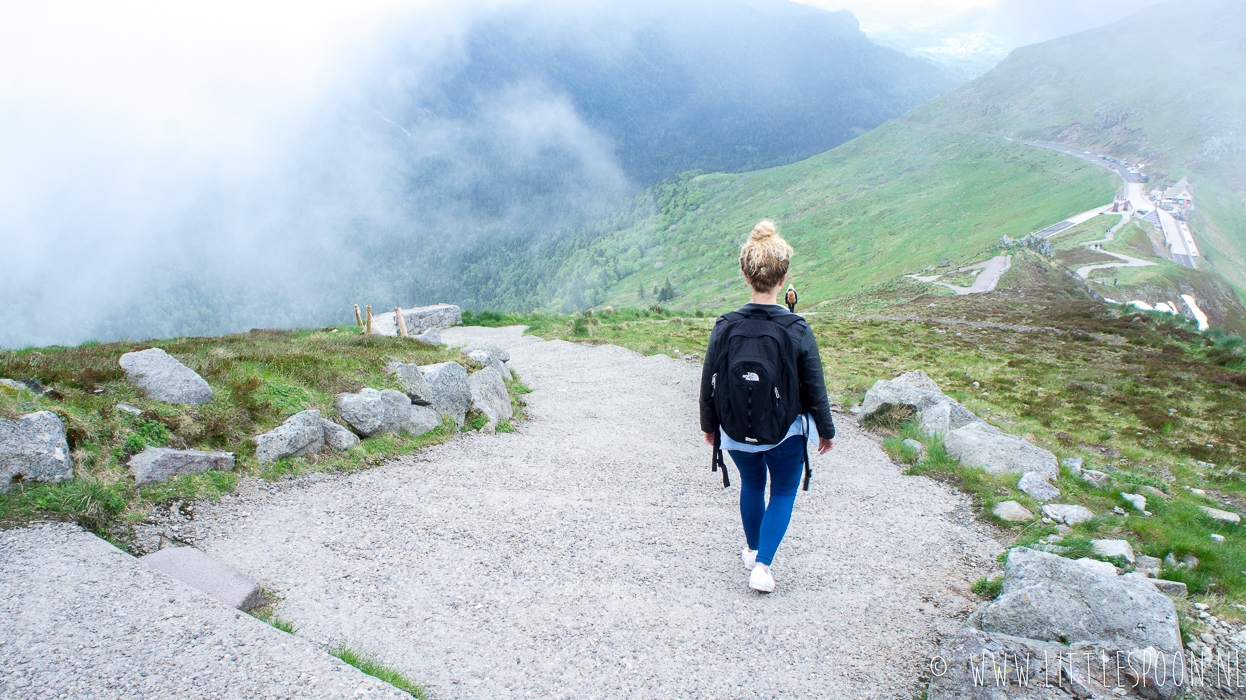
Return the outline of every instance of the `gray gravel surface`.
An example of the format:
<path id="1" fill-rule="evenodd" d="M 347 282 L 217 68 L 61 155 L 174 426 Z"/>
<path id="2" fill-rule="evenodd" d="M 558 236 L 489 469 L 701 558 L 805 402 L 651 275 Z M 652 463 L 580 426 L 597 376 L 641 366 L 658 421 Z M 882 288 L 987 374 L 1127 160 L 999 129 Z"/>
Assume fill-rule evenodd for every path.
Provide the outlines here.
<path id="1" fill-rule="evenodd" d="M 71 524 L 48 524 L 0 533 L 0 698 L 145 699 L 357 698 L 410 699 L 409 695 L 356 670 L 312 645 L 231 608 L 141 563 L 128 554 Z"/>
<path id="2" fill-rule="evenodd" d="M 954 630 L 975 604 L 970 582 L 994 567 L 995 541 L 963 525 L 966 501 L 933 480 L 902 475 L 876 443 L 841 415 L 836 450 L 814 460 L 813 490 L 799 494 L 791 527 L 773 565 L 777 588 L 771 596 L 751 592 L 738 556 L 744 541 L 738 518 L 738 477 L 729 491 L 709 469 L 710 450 L 700 439 L 695 405 L 700 366 L 662 356 L 646 357 L 612 345 L 594 347 L 520 336 L 519 329 L 453 328 L 442 333 L 448 344 L 487 341 L 509 348 L 512 367 L 535 392 L 526 395 L 528 418 L 509 434 L 473 434 L 350 476 L 315 475 L 278 484 L 248 481 L 234 497 L 196 505 L 194 520 L 179 523 L 178 535 L 286 597 L 277 611 L 318 644 L 344 642 L 374 651 L 442 698 L 650 698 L 912 698 L 939 635 Z"/>

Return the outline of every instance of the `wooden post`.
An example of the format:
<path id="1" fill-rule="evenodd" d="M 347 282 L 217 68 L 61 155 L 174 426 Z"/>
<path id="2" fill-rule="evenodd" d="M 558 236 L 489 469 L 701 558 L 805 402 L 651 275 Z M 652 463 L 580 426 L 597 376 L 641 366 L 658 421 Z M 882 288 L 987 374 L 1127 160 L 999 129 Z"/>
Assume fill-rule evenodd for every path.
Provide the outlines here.
<path id="1" fill-rule="evenodd" d="M 360 309 L 358 304 L 354 304 L 354 309 L 356 316 L 357 321 L 357 325 L 362 328 L 364 324 L 362 318 Z"/>
<path id="2" fill-rule="evenodd" d="M 366 308 L 366 320 L 365 335 L 372 335 L 372 310 L 370 304 Z"/>
<path id="3" fill-rule="evenodd" d="M 395 320 L 398 332 L 403 337 L 409 337 L 402 314 L 401 308 L 395 308 Z"/>

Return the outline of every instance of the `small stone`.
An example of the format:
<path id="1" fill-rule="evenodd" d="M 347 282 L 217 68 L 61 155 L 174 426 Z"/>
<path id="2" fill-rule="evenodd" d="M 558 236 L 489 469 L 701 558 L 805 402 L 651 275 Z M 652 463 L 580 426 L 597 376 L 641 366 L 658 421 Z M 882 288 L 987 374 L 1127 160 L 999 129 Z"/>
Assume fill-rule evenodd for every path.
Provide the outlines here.
<path id="1" fill-rule="evenodd" d="M 1132 505 L 1137 511 L 1145 511 L 1147 503 L 1145 497 L 1137 494 L 1130 494 L 1121 492 L 1121 497 Z"/>
<path id="2" fill-rule="evenodd" d="M 1110 563 L 1087 558 L 1082 558 L 1074 560 L 1085 567 L 1107 576 L 1117 576 L 1118 572 L 1116 567 Z"/>
<path id="3" fill-rule="evenodd" d="M 1210 606 L 1204 603 L 1193 603 L 1193 607 L 1200 611 L 1205 611 L 1209 610 Z"/>
<path id="4" fill-rule="evenodd" d="M 141 415 L 142 411 L 136 407 L 126 404 L 117 404 L 115 407 L 116 410 L 133 415 Z"/>
<path id="5" fill-rule="evenodd" d="M 300 412 L 288 418 L 279 426 L 254 438 L 257 446 L 255 456 L 258 463 L 270 463 L 286 457 L 298 457 L 319 452 L 324 447 L 324 431 L 320 410 L 311 409 Z"/>
<path id="6" fill-rule="evenodd" d="M 1177 597 L 1186 597 L 1188 593 L 1186 583 L 1155 578 L 1150 580 L 1153 585 L 1164 594 Z"/>
<path id="7" fill-rule="evenodd" d="M 1212 635 L 1206 632 L 1203 632 L 1198 635 L 1201 640 L 1206 644 L 1214 647 L 1217 643 L 1216 638 Z"/>
<path id="8" fill-rule="evenodd" d="M 913 439 L 906 439 L 902 442 L 902 446 L 916 454 L 919 459 L 924 458 L 926 453 L 926 446 L 922 443 Z"/>
<path id="9" fill-rule="evenodd" d="M 1053 500 L 1060 496 L 1060 490 L 1036 472 L 1025 472 L 1018 482 L 1018 488 L 1041 503 Z"/>
<path id="10" fill-rule="evenodd" d="M 1067 458 L 1060 461 L 1062 465 L 1069 469 L 1069 471 L 1075 475 L 1080 475 L 1083 469 L 1084 462 L 1083 458 L 1077 457 Z"/>
<path id="11" fill-rule="evenodd" d="M 1088 509 L 1079 505 L 1065 504 L 1050 504 L 1043 506 L 1042 510 L 1043 514 L 1055 521 L 1062 522 L 1067 525 L 1075 525 L 1089 520 L 1094 517 L 1094 513 Z"/>
<path id="12" fill-rule="evenodd" d="M 1214 541 L 1218 543 L 1223 543 L 1227 540 L 1223 535 L 1212 533 L 1209 537 Z"/>
<path id="13" fill-rule="evenodd" d="M 1125 540 L 1091 540 L 1094 553 L 1101 556 L 1112 558 L 1121 558 L 1131 564 L 1135 564 L 1135 554 L 1129 542 Z"/>
<path id="14" fill-rule="evenodd" d="M 996 503 L 991 512 L 1002 521 L 1009 522 L 1024 522 L 1034 519 L 1033 513 L 1016 501 L 1010 500 Z"/>
<path id="15" fill-rule="evenodd" d="M 1151 496 L 1162 499 L 1166 499 L 1170 497 L 1160 489 L 1147 485 L 1141 487 L 1142 491 Z"/>
<path id="16" fill-rule="evenodd" d="M 1113 511 L 1116 515 L 1120 515 L 1122 516 L 1126 515 L 1126 511 L 1119 506 L 1114 506 Z"/>
<path id="17" fill-rule="evenodd" d="M 1157 576 L 1163 565 L 1162 559 L 1145 555 L 1137 555 L 1135 562 L 1135 569 L 1147 576 L 1153 578 Z"/>
<path id="18" fill-rule="evenodd" d="M 334 450 L 339 452 L 344 451 L 358 444 L 361 440 L 351 431 L 345 427 L 326 419 L 322 419 L 323 439 L 325 445 Z"/>
<path id="19" fill-rule="evenodd" d="M 1095 470 L 1085 469 L 1080 473 L 1080 478 L 1087 483 L 1096 488 L 1103 488 L 1108 486 L 1111 482 L 1111 477 L 1109 474 Z"/>
<path id="20" fill-rule="evenodd" d="M 1222 522 L 1236 524 L 1240 524 L 1241 519 L 1238 514 L 1204 506 L 1200 506 L 1200 509 L 1207 515 L 1213 519 Z"/>
<path id="21" fill-rule="evenodd" d="M 1203 489 L 1192 488 L 1188 491 L 1195 495 L 1202 497 L 1206 497 L 1207 495 Z"/>

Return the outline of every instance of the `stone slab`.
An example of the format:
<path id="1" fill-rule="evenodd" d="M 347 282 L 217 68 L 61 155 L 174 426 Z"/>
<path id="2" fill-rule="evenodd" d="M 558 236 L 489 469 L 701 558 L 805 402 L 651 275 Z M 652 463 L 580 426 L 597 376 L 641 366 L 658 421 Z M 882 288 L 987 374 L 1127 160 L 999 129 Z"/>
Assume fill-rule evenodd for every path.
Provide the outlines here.
<path id="1" fill-rule="evenodd" d="M 265 602 L 259 585 L 237 570 L 218 562 L 194 547 L 171 547 L 140 557 L 139 561 L 200 590 L 220 602 L 243 611 L 254 609 Z"/>
<path id="2" fill-rule="evenodd" d="M 235 467 L 235 458 L 233 453 L 192 450 L 177 450 L 149 446 L 129 460 L 128 465 L 138 486 L 159 482 L 178 475 L 200 473 L 206 471 L 229 471 Z"/>

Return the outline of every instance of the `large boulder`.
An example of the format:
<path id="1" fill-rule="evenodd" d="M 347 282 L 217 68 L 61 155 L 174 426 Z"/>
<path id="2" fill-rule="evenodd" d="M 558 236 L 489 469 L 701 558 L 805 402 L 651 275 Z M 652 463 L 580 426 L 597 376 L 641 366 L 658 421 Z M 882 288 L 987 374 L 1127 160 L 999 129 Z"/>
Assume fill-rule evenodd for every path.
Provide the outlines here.
<path id="1" fill-rule="evenodd" d="M 297 457 L 316 453 L 323 449 L 325 432 L 320 411 L 312 409 L 303 411 L 292 416 L 275 429 L 255 437 L 256 449 L 255 455 L 258 462 L 263 463 L 273 462 L 286 457 Z"/>
<path id="2" fill-rule="evenodd" d="M 354 431 L 365 438 L 384 433 L 400 433 L 417 436 L 428 432 L 442 423 L 433 408 L 422 406 L 413 406 L 410 399 L 404 393 L 393 390 L 378 390 L 366 388 L 357 393 L 342 393 L 337 396 L 335 404 L 339 414 Z"/>
<path id="3" fill-rule="evenodd" d="M 200 473 L 206 471 L 228 471 L 234 469 L 236 459 L 232 453 L 194 450 L 179 450 L 155 447 L 146 447 L 143 451 L 130 459 L 128 463 L 138 486 L 159 482 L 178 475 Z"/>
<path id="4" fill-rule="evenodd" d="M 147 396 L 155 400 L 167 403 L 194 405 L 213 401 L 213 390 L 203 378 L 161 349 L 153 348 L 143 351 L 127 353 L 121 356 L 119 364 L 126 373 L 128 381 L 144 391 Z"/>
<path id="5" fill-rule="evenodd" d="M 1117 700 L 1115 689 L 1122 686 L 1133 691 L 1130 695 L 1157 698 L 1171 698 L 1179 688 L 1172 680 L 1173 667 L 1179 660 L 1154 653 L 1132 653 L 1103 644 L 1087 645 L 1074 649 L 1061 644 L 964 628 L 942 640 L 931 664 L 932 679 L 926 697 L 930 700 Z M 1161 661 L 1167 665 L 1161 672 Z"/>
<path id="6" fill-rule="evenodd" d="M 387 373 L 394 375 L 413 404 L 424 406 L 433 405 L 433 392 L 418 365 L 398 362 L 390 362 L 385 368 Z"/>
<path id="7" fill-rule="evenodd" d="M 483 429 L 486 433 L 494 431 L 501 420 L 510 420 L 513 416 L 513 409 L 507 389 L 501 374 L 492 368 L 487 368 L 469 375 L 468 382 L 472 399 L 472 408 L 485 415 L 488 420 Z"/>
<path id="8" fill-rule="evenodd" d="M 885 412 L 896 406 L 909 407 L 918 414 L 923 432 L 931 435 L 942 434 L 977 420 L 975 415 L 958 402 L 942 393 L 936 383 L 919 369 L 899 375 L 896 379 L 876 381 L 863 399 L 861 414 L 863 419 Z"/>
<path id="9" fill-rule="evenodd" d="M 471 407 L 472 397 L 468 382 L 468 372 L 463 366 L 455 362 L 447 362 L 420 367 L 425 380 L 432 391 L 432 408 L 439 415 L 449 415 L 457 425 L 462 426 L 467 412 Z"/>
<path id="10" fill-rule="evenodd" d="M 17 422 L 0 418 L 0 493 L 5 493 L 18 487 L 25 482 L 49 483 L 72 480 L 74 475 L 72 461 L 63 423 L 57 415 L 48 411 L 39 411 L 22 416 Z"/>
<path id="11" fill-rule="evenodd" d="M 984 423 L 975 422 L 948 432 L 942 440 L 947 454 L 958 459 L 965 466 L 981 468 L 992 474 L 1033 472 L 1045 480 L 1054 481 L 1058 476 L 1057 459 L 1053 453 L 1033 445 L 1022 438 L 1006 434 Z"/>
<path id="12" fill-rule="evenodd" d="M 1020 547 L 1009 551 L 1001 595 L 983 610 L 977 621 L 981 631 L 1071 645 L 1088 644 L 1108 645 L 1128 653 L 1159 653 L 1182 664 L 1182 645 L 1175 604 L 1144 578 L 1114 576 L 1055 555 Z M 1176 689 L 1159 689 L 1158 697 L 1174 697 Z"/>

